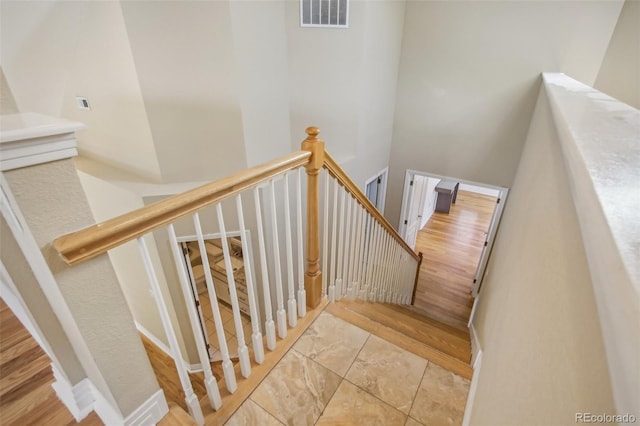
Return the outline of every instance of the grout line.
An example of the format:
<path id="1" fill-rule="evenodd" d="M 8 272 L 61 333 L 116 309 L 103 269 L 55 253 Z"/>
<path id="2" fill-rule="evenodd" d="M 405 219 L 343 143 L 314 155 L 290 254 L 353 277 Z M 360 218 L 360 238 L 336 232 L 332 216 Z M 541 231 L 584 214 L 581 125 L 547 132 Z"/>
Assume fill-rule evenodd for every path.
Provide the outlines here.
<path id="1" fill-rule="evenodd" d="M 418 394 L 421 388 L 426 376 L 427 370 L 429 367 L 431 363 L 431 361 L 427 360 L 427 364 L 423 373 L 422 379 L 421 379 L 415 394 L 410 408 L 408 417 L 409 417 L 415 403 Z M 423 423 L 421 422 L 420 422 L 418 423 Z"/>

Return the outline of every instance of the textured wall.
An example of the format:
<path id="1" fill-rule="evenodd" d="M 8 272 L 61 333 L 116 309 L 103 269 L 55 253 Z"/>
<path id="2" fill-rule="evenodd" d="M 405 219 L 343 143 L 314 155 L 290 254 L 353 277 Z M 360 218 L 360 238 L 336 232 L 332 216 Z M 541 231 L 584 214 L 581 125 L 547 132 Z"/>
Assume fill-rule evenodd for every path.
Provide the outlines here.
<path id="1" fill-rule="evenodd" d="M 7 180 L 25 218 L 53 273 L 70 310 L 91 353 L 92 360 L 80 359 L 89 377 L 97 388 L 125 417 L 159 389 L 157 383 L 112 267 L 106 255 L 91 260 L 72 268 L 65 266 L 49 245 L 56 237 L 94 223 L 94 221 L 71 159 L 4 172 Z"/>
<path id="2" fill-rule="evenodd" d="M 576 412 L 583 412 L 616 414 L 600 326 L 584 245 L 570 191 L 558 138 L 546 95 L 542 88 L 516 177 L 506 205 L 487 271 L 473 324 L 477 332 L 483 352 L 482 364 L 477 381 L 478 385 L 471 417 L 471 424 L 484 425 L 542 424 L 573 424 Z"/>
<path id="3" fill-rule="evenodd" d="M 0 257 L 3 263 L 43 336 L 48 343 L 54 355 L 59 362 L 64 374 L 72 385 L 76 384 L 87 376 L 75 353 L 70 341 L 48 301 L 4 218 L 0 216 Z"/>

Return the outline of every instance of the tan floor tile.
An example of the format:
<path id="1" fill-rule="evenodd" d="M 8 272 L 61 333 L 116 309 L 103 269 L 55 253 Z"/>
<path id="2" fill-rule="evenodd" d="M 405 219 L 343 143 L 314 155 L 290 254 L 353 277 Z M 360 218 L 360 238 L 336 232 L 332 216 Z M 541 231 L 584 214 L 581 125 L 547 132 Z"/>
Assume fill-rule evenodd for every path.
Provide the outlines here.
<path id="1" fill-rule="evenodd" d="M 421 358 L 386 341 L 372 335 L 369 338 L 344 378 L 406 414 L 408 414 L 428 362 Z"/>
<path id="2" fill-rule="evenodd" d="M 423 424 L 410 417 L 408 417 L 406 422 L 405 425 L 406 426 L 424 426 Z"/>
<path id="3" fill-rule="evenodd" d="M 338 318 L 325 312 L 321 314 L 297 342 L 293 348 L 343 377 L 370 334 L 369 333 Z"/>
<path id="4" fill-rule="evenodd" d="M 294 350 L 290 350 L 252 394 L 251 399 L 267 410 L 272 415 L 284 423 L 290 425 L 313 425 L 337 388 L 341 380 L 339 376 Z"/>
<path id="5" fill-rule="evenodd" d="M 381 401 L 377 398 L 365 392 L 356 386 L 344 379 L 343 381 L 316 424 L 317 425 L 335 425 L 392 426 L 396 425 L 400 426 L 405 425 L 406 415 Z"/>
<path id="6" fill-rule="evenodd" d="M 426 370 L 421 384 L 409 415 L 426 425 L 458 425 L 462 423 L 466 401 L 469 389 L 469 380 L 463 378 L 430 362 Z"/>
<path id="7" fill-rule="evenodd" d="M 253 401 L 248 398 L 225 424 L 227 426 L 281 426 L 282 423 L 269 414 L 261 407 Z"/>

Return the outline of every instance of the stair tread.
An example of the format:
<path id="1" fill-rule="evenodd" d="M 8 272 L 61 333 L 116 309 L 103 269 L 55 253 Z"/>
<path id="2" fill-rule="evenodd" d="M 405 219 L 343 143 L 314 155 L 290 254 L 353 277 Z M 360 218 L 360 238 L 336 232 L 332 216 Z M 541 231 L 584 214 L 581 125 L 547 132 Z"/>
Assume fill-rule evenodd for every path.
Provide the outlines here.
<path id="1" fill-rule="evenodd" d="M 469 363 L 452 356 L 418 340 L 412 338 L 401 332 L 372 319 L 363 314 L 350 310 L 347 304 L 339 302 L 327 306 L 326 311 L 383 339 L 402 348 L 467 379 L 471 379 L 473 371 Z"/>
<path id="2" fill-rule="evenodd" d="M 455 329 L 444 324 L 438 324 L 434 320 L 415 312 L 389 304 L 352 302 L 338 302 L 347 309 L 360 314 L 387 327 L 395 330 L 415 340 L 466 363 L 470 362 L 471 356 L 470 338 L 459 330 Z"/>
<path id="3" fill-rule="evenodd" d="M 158 426 L 196 426 L 197 424 L 193 419 L 183 408 L 178 405 L 174 403 L 169 403 L 169 412 L 162 419 L 158 424 Z"/>

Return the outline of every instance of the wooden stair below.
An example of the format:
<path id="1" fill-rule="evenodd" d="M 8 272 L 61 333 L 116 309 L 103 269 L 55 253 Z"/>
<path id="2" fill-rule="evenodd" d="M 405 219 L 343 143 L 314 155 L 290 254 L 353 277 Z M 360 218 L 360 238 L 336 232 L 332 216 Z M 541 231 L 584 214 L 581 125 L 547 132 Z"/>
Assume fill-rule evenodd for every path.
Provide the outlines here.
<path id="1" fill-rule="evenodd" d="M 169 411 L 158 424 L 158 426 L 198 426 L 191 416 L 181 407 L 175 403 L 171 402 L 169 405 Z"/>
<path id="2" fill-rule="evenodd" d="M 441 323 L 415 311 L 407 309 L 401 306 L 388 304 L 341 301 L 328 305 L 326 311 L 371 333 L 439 365 L 463 377 L 470 379 L 473 371 L 469 363 L 471 359 L 471 349 L 469 333 Z"/>

